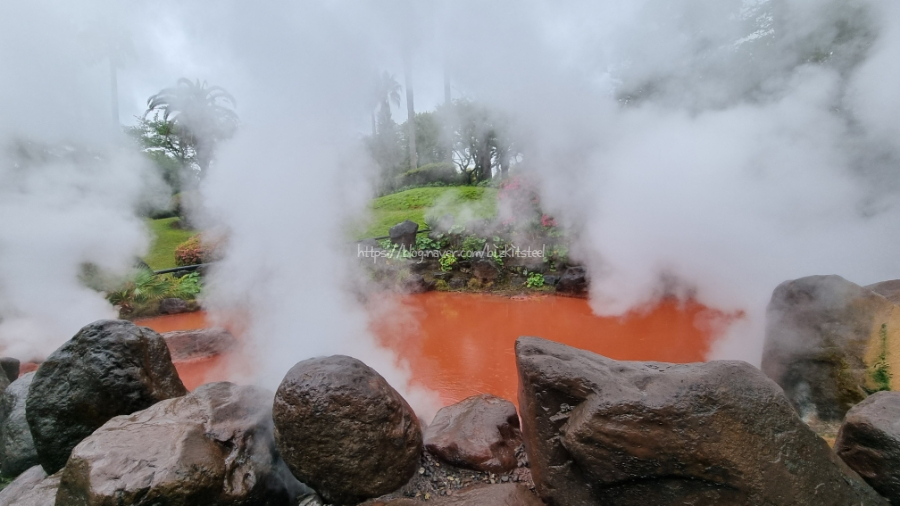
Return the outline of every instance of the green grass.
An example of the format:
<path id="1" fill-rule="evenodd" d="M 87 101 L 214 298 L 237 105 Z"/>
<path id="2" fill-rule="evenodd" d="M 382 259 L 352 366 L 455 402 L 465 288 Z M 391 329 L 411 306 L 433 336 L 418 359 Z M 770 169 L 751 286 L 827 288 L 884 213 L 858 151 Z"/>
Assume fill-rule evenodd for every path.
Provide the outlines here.
<path id="1" fill-rule="evenodd" d="M 189 230 L 184 230 L 171 228 L 170 224 L 179 218 L 165 218 L 156 220 L 147 220 L 147 224 L 154 236 L 150 251 L 143 259 L 152 269 L 157 270 L 169 268 L 176 266 L 174 253 L 176 247 L 196 233 L 195 231 Z"/>
<path id="2" fill-rule="evenodd" d="M 369 220 L 353 228 L 353 234 L 357 239 L 386 236 L 391 227 L 407 219 L 418 223 L 421 229 L 425 227 L 425 216 L 433 208 L 438 215 L 450 214 L 459 219 L 488 218 L 496 215 L 496 198 L 497 190 L 493 188 L 466 186 L 457 186 L 453 187 L 436 187 L 416 188 L 384 196 L 376 199 L 372 202 Z"/>

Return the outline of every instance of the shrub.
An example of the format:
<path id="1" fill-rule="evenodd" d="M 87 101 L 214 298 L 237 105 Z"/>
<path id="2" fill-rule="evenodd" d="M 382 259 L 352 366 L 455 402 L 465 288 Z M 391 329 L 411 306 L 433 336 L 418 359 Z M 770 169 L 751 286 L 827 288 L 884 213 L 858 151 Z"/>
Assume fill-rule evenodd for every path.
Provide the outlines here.
<path id="1" fill-rule="evenodd" d="M 449 272 L 457 261 L 457 259 L 455 255 L 451 253 L 446 253 L 440 257 L 439 262 L 441 271 L 445 272 Z"/>
<path id="2" fill-rule="evenodd" d="M 448 162 L 442 162 L 438 163 L 431 163 L 405 172 L 397 176 L 397 187 L 412 186 L 435 185 L 463 185 L 465 176 L 458 171 L 455 164 Z"/>
<path id="3" fill-rule="evenodd" d="M 218 241 L 210 240 L 199 234 L 190 238 L 175 248 L 175 258 L 177 266 L 185 266 L 202 264 L 217 260 L 220 256 L 220 245 Z"/>
<path id="4" fill-rule="evenodd" d="M 539 288 L 543 287 L 545 282 L 543 274 L 536 272 L 532 272 L 528 274 L 525 284 L 529 288 Z"/>

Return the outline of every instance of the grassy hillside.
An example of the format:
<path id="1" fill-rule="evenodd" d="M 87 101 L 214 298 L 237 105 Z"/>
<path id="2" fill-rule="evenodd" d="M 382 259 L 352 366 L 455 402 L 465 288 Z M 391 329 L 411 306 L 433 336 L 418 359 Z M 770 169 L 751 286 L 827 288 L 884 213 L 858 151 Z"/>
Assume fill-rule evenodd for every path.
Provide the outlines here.
<path id="1" fill-rule="evenodd" d="M 151 246 L 150 251 L 144 260 L 152 269 L 157 270 L 169 268 L 176 266 L 175 261 L 174 251 L 176 247 L 196 233 L 196 231 L 171 228 L 171 224 L 179 218 L 166 218 L 155 220 L 147 220 L 147 224 L 155 238 Z"/>
<path id="2" fill-rule="evenodd" d="M 418 223 L 421 229 L 425 227 L 425 216 L 431 211 L 440 216 L 450 214 L 458 218 L 467 219 L 492 217 L 496 215 L 496 188 L 462 186 L 458 187 L 439 187 L 417 188 L 384 196 L 374 200 L 371 205 L 371 214 L 368 221 L 355 228 L 353 235 L 359 238 L 386 236 L 390 227 L 407 219 Z"/>

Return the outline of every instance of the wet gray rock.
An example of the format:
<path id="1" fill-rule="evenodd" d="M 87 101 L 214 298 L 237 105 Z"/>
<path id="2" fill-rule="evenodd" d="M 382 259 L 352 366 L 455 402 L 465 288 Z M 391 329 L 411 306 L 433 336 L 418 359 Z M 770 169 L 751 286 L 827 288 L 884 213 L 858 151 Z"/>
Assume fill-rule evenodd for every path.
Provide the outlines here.
<path id="1" fill-rule="evenodd" d="M 434 284 L 426 281 L 422 275 L 418 274 L 410 274 L 402 283 L 402 289 L 407 293 L 423 293 L 434 289 Z"/>
<path id="2" fill-rule="evenodd" d="M 495 264 L 492 260 L 482 259 L 472 262 L 472 275 L 482 283 L 487 283 L 492 282 L 497 278 L 499 271 Z"/>
<path id="3" fill-rule="evenodd" d="M 330 356 L 301 361 L 287 373 L 276 393 L 273 410 L 276 444 L 284 460 L 297 478 L 310 486 L 325 500 L 335 504 L 355 504 L 368 498 L 377 497 L 401 487 L 415 473 L 423 444 L 421 431 L 417 417 L 403 398 L 375 371 L 362 362 L 347 356 Z"/>
<path id="4" fill-rule="evenodd" d="M 389 237 L 392 243 L 410 248 L 414 247 L 416 243 L 416 237 L 419 226 L 418 224 L 409 220 L 405 220 L 389 229 Z"/>
<path id="5" fill-rule="evenodd" d="M 504 399 L 486 394 L 473 396 L 439 410 L 431 424 L 426 429 L 424 435 L 425 447 L 432 453 L 447 463 L 464 468 L 493 473 L 502 473 L 517 468 L 516 450 L 522 442 L 518 416 L 514 404 Z"/>
<path id="6" fill-rule="evenodd" d="M 15 358 L 9 357 L 0 358 L 0 368 L 6 376 L 9 381 L 12 382 L 19 378 L 20 371 L 20 367 L 21 365 L 19 360 Z"/>
<path id="7" fill-rule="evenodd" d="M 3 502 L 4 498 L 0 495 L 0 506 L 32 506 L 75 506 L 68 503 L 62 503 L 56 501 L 60 478 L 59 472 L 36 482 L 31 481 L 38 475 L 29 470 L 28 482 L 24 481 L 20 483 L 18 478 L 9 487 L 17 486 L 13 489 L 16 495 L 8 504 Z"/>
<path id="8" fill-rule="evenodd" d="M 832 452 L 826 442 L 801 421 L 779 387 L 755 368 L 743 362 L 723 361 L 695 364 L 618 361 L 542 339 L 522 337 L 516 343 L 523 435 L 537 493 L 549 504 L 564 506 L 653 506 L 744 504 L 778 506 L 832 506 L 888 504 Z"/>
<path id="9" fill-rule="evenodd" d="M 896 354 L 886 352 L 900 344 L 900 308 L 881 295 L 838 276 L 811 276 L 781 283 L 774 291 L 768 305 L 765 343 L 761 367 L 764 373 L 779 384 L 802 418 L 809 421 L 839 422 L 850 407 L 863 400 L 870 392 L 893 388 L 894 381 L 888 373 L 876 375 L 882 355 L 885 368 L 897 370 L 900 363 L 894 363 Z"/>
<path id="10" fill-rule="evenodd" d="M 855 471 L 880 494 L 890 500 L 892 505 L 900 505 L 900 392 L 879 392 L 869 397 L 849 410 L 839 431 L 834 447 L 837 454 Z"/>
<path id="11" fill-rule="evenodd" d="M 80 442 L 113 417 L 145 409 L 162 400 L 184 395 L 188 392 L 183 385 L 173 364 L 166 343 L 159 334 L 147 328 L 139 327 L 130 322 L 118 320 L 100 320 L 84 327 L 70 340 L 51 354 L 35 373 L 26 401 L 26 415 L 40 463 L 48 473 L 54 473 L 64 466 L 73 448 Z"/>
<path id="12" fill-rule="evenodd" d="M 62 474 L 57 503 L 87 506 L 110 506 L 120 504 L 135 506 L 192 506 L 200 504 L 211 506 L 293 506 L 299 497 L 312 492 L 293 477 L 276 451 L 272 434 L 271 391 L 222 382 L 203 385 L 187 396 L 162 401 L 145 410 L 113 418 L 76 446 Z"/>
<path id="13" fill-rule="evenodd" d="M 560 276 L 558 275 L 545 274 L 544 277 L 544 283 L 547 285 L 551 286 L 555 286 L 559 283 L 560 279 Z"/>
<path id="14" fill-rule="evenodd" d="M 201 329 L 169 332 L 161 334 L 168 347 L 173 361 L 184 361 L 212 357 L 230 351 L 236 347 L 238 343 L 237 339 L 227 330 L 218 328 L 205 328 Z"/>
<path id="15" fill-rule="evenodd" d="M 187 302 L 180 298 L 165 298 L 160 301 L 159 306 L 159 312 L 162 314 L 177 314 L 186 312 L 189 310 Z"/>
<path id="16" fill-rule="evenodd" d="M 556 285 L 556 289 L 557 293 L 579 296 L 586 294 L 588 289 L 588 281 L 586 272 L 584 267 L 578 266 L 567 268 L 562 275 Z"/>
<path id="17" fill-rule="evenodd" d="M 24 375 L 12 383 L 0 397 L 0 473 L 5 476 L 17 476 L 28 469 L 39 464 L 33 440 L 26 416 L 26 401 L 30 385 L 35 374 L 31 372 Z"/>
<path id="18" fill-rule="evenodd" d="M 28 493 L 48 476 L 41 466 L 36 465 L 22 473 L 11 483 L 4 488 L 0 493 L 0 506 L 11 506 L 19 504 L 19 500 L 24 494 Z M 53 502 L 47 503 L 52 506 Z"/>

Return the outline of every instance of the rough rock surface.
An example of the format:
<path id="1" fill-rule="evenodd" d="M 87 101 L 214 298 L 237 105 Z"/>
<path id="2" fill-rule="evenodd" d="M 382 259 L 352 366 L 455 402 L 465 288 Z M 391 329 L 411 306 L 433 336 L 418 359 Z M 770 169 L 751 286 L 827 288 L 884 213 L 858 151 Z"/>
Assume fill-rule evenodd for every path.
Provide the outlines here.
<path id="1" fill-rule="evenodd" d="M 585 268 L 578 266 L 567 268 L 562 275 L 556 285 L 556 289 L 557 293 L 572 295 L 583 295 L 587 293 L 588 287 L 588 282 Z"/>
<path id="2" fill-rule="evenodd" d="M 422 275 L 418 274 L 411 274 L 402 282 L 402 289 L 408 293 L 423 293 L 434 289 L 434 284 L 426 281 Z"/>
<path id="3" fill-rule="evenodd" d="M 228 330 L 217 328 L 205 328 L 203 329 L 168 332 L 161 334 L 168 347 L 173 361 L 184 361 L 205 358 L 221 354 L 229 351 L 236 347 L 238 341 Z"/>
<path id="4" fill-rule="evenodd" d="M 426 448 L 444 461 L 457 466 L 486 472 L 501 473 L 514 469 L 517 465 L 515 451 L 522 443 L 518 414 L 514 404 L 504 399 L 490 395 L 484 394 L 470 397 L 460 402 L 440 409 L 431 424 L 425 429 L 424 440 Z"/>
<path id="5" fill-rule="evenodd" d="M 868 393 L 880 390 L 893 389 L 894 383 L 889 374 L 892 365 L 896 371 L 900 364 L 892 364 L 893 357 L 900 357 L 900 308 L 882 296 L 837 276 L 812 276 L 782 283 L 775 289 L 767 309 L 767 323 L 762 370 L 779 384 L 802 418 L 808 421 L 840 421 L 848 409 L 865 398 Z"/>
<path id="6" fill-rule="evenodd" d="M 276 392 L 273 411 L 276 445 L 294 475 L 315 490 L 326 500 L 336 504 L 354 504 L 368 498 L 383 495 L 402 486 L 416 471 L 423 444 L 419 422 L 409 405 L 378 373 L 360 361 L 346 356 L 332 356 L 311 359 L 297 363 L 287 374 Z"/>
<path id="7" fill-rule="evenodd" d="M 29 426 L 26 417 L 26 402 L 28 391 L 35 373 L 31 372 L 13 382 L 0 397 L 0 473 L 5 476 L 15 476 L 38 464 L 37 455 Z"/>
<path id="8" fill-rule="evenodd" d="M 537 492 L 549 504 L 561 506 L 678 505 L 762 504 L 773 506 L 886 505 L 886 501 L 852 471 L 799 418 L 777 385 L 748 363 L 731 361 L 716 361 L 703 364 L 679 364 L 615 361 L 595 354 L 537 338 L 518 338 L 515 350 L 520 381 L 519 403 L 523 422 L 523 435 Z"/>
<path id="9" fill-rule="evenodd" d="M 0 368 L 6 376 L 9 381 L 12 382 L 19 378 L 20 372 L 20 362 L 18 359 L 10 357 L 4 357 L 0 359 Z"/>
<path id="10" fill-rule="evenodd" d="M 270 393 L 260 388 L 238 386 L 231 383 L 207 383 L 186 396 L 160 402 L 145 410 L 113 418 L 75 447 L 62 475 L 58 498 L 59 503 L 85 506 L 150 505 L 186 506 L 294 505 L 299 494 L 309 490 L 293 478 L 275 450 L 272 432 Z"/>
<path id="11" fill-rule="evenodd" d="M 883 296 L 892 302 L 892 303 L 900 305 L 900 279 L 896 280 L 891 280 L 868 285 L 865 288 Z"/>
<path id="12" fill-rule="evenodd" d="M 70 340 L 55 351 L 43 362 L 33 378 L 26 402 L 26 414 L 40 463 L 48 473 L 54 473 L 64 466 L 73 447 L 113 417 L 144 409 L 162 400 L 180 396 L 187 393 L 172 362 L 165 341 L 154 331 L 120 320 L 101 320 L 85 326 Z"/>
<path id="13" fill-rule="evenodd" d="M 434 499 L 426 502 L 413 499 L 398 499 L 382 503 L 374 503 L 370 506 L 418 506 L 422 505 L 445 506 L 542 506 L 544 503 L 530 491 L 521 485 L 513 484 L 498 484 L 496 485 L 478 485 L 461 490 L 451 495 Z"/>
<path id="14" fill-rule="evenodd" d="M 492 260 L 484 259 L 479 259 L 472 263 L 472 275 L 482 283 L 487 283 L 492 282 L 497 278 L 499 271 L 495 264 Z"/>
<path id="15" fill-rule="evenodd" d="M 41 466 L 36 465 L 22 473 L 11 483 L 4 488 L 0 493 L 0 506 L 12 506 L 18 504 L 18 500 L 24 495 L 32 490 L 48 476 Z M 54 502 L 50 502 L 49 505 L 52 506 Z"/>
<path id="16" fill-rule="evenodd" d="M 160 301 L 159 306 L 159 312 L 162 314 L 177 314 L 186 312 L 189 310 L 187 302 L 180 298 L 165 298 Z"/>
<path id="17" fill-rule="evenodd" d="M 14 490 L 16 496 L 10 503 L 4 503 L 5 498 L 0 497 L 0 506 L 31 506 L 76 506 L 69 503 L 64 503 L 56 501 L 60 478 L 60 474 L 56 473 L 39 481 L 35 481 L 21 482 Z M 29 469 L 29 480 L 33 480 L 36 475 Z M 12 487 L 19 482 L 19 478 L 9 486 Z"/>
<path id="18" fill-rule="evenodd" d="M 418 231 L 419 225 L 412 221 L 406 220 L 389 228 L 389 237 L 392 243 L 410 248 L 414 247 L 416 242 L 416 236 Z"/>
<path id="19" fill-rule="evenodd" d="M 900 392 L 880 392 L 871 396 L 848 411 L 837 437 L 834 448 L 838 455 L 879 493 L 889 499 L 893 505 L 900 505 Z"/>

